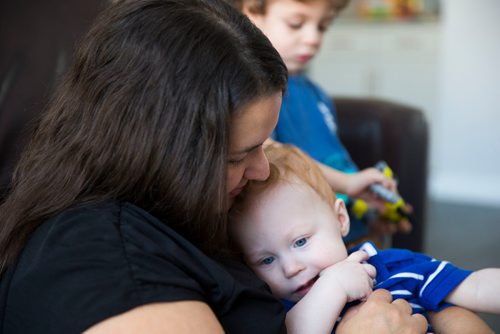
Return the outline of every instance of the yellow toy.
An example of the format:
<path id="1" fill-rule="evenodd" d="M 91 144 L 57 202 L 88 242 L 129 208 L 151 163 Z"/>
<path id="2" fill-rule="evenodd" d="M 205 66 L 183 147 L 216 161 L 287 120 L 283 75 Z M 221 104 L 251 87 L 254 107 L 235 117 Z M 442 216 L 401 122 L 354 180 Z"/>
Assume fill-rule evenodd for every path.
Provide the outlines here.
<path id="1" fill-rule="evenodd" d="M 383 213 L 379 213 L 376 209 L 370 208 L 364 200 L 358 199 L 353 200 L 350 212 L 358 219 L 368 222 L 374 219 L 378 218 L 396 223 L 399 223 L 402 219 L 406 219 L 412 222 L 412 216 L 405 210 L 406 204 L 402 197 L 386 188 L 380 184 L 374 184 L 370 186 L 370 190 L 376 194 L 385 201 L 385 205 L 386 209 Z M 392 178 L 394 177 L 393 172 L 390 168 L 384 161 L 380 161 L 374 166 L 379 170 L 387 177 Z"/>

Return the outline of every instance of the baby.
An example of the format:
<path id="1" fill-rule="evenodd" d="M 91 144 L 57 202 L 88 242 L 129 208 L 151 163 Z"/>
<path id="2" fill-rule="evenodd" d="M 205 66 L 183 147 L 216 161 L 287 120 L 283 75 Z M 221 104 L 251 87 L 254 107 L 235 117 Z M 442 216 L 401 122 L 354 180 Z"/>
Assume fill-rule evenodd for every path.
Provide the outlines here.
<path id="1" fill-rule="evenodd" d="M 271 165 L 271 175 L 266 181 L 252 182 L 237 199 L 231 213 L 230 234 L 235 245 L 242 254 L 244 260 L 270 288 L 274 295 L 282 299 L 289 310 L 286 321 L 289 332 L 301 332 L 322 333 L 331 332 L 347 303 L 362 300 L 371 293 L 372 289 L 381 288 L 389 290 L 394 297 L 407 299 L 415 312 L 424 314 L 428 311 L 439 311 L 453 304 L 477 311 L 500 313 L 500 268 L 490 268 L 473 272 L 458 268 L 447 262 L 436 260 L 423 254 L 397 249 L 379 250 L 371 243 L 364 243 L 349 254 L 342 239 L 349 232 L 349 217 L 343 201 L 336 198 L 321 172 L 311 159 L 292 146 L 286 145 L 271 145 L 265 150 Z"/>

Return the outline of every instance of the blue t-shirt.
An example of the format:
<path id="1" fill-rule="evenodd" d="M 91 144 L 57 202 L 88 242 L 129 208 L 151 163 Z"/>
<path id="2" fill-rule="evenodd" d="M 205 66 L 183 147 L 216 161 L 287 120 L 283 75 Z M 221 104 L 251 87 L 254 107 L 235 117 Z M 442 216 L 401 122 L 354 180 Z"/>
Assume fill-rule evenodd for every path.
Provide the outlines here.
<path id="1" fill-rule="evenodd" d="M 287 91 L 283 98 L 279 119 L 272 136 L 274 140 L 284 143 L 292 144 L 300 148 L 314 159 L 338 170 L 348 173 L 353 173 L 359 170 L 341 142 L 337 132 L 337 124 L 335 108 L 327 94 L 302 74 L 289 76 L 288 87 Z M 346 242 L 358 239 L 368 234 L 368 228 L 366 224 L 351 215 L 351 226 L 349 234 L 345 239 Z M 340 199 L 341 197 L 349 207 L 349 198 L 342 194 L 337 194 Z"/>
<path id="2" fill-rule="evenodd" d="M 309 154 L 314 159 L 344 172 L 354 172 L 358 170 L 339 138 L 337 132 L 336 113 L 335 108 L 330 99 L 320 88 L 303 75 L 289 75 L 288 88 L 283 100 L 278 123 L 272 137 L 279 142 L 293 144 Z"/>
<path id="3" fill-rule="evenodd" d="M 407 300 L 412 307 L 414 313 L 424 313 L 427 311 L 439 311 L 448 306 L 444 301 L 447 295 L 472 273 L 472 271 L 459 268 L 446 261 L 437 260 L 424 254 L 402 249 L 394 249 L 378 250 L 372 242 L 367 242 L 357 247 L 353 248 L 350 252 L 352 252 L 360 249 L 366 251 L 370 256 L 368 263 L 372 264 L 377 270 L 376 282 L 373 289 L 386 289 L 390 291 L 394 299 L 401 298 Z"/>

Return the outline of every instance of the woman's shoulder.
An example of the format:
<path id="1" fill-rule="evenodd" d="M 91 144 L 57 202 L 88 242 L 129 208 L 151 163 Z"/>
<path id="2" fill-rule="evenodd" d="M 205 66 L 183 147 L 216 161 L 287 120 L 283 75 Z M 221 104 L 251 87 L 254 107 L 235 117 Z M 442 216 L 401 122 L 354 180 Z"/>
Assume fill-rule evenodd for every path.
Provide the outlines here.
<path id="1" fill-rule="evenodd" d="M 186 267 L 193 264 L 195 258 L 197 263 L 203 262 L 206 266 L 212 261 L 195 246 L 169 226 L 169 222 L 160 220 L 147 211 L 131 203 L 111 200 L 81 204 L 70 208 L 53 217 L 39 227 L 28 245 L 36 249 L 37 254 L 46 254 L 46 260 L 52 256 L 56 258 L 68 258 L 73 251 L 73 259 L 85 262 L 91 262 L 96 258 L 104 259 L 106 264 L 103 269 L 113 268 L 113 264 L 126 268 L 129 272 L 127 277 L 137 281 L 147 278 L 142 277 L 143 273 L 166 275 L 172 266 Z"/>
<path id="2" fill-rule="evenodd" d="M 273 323 L 275 329 L 281 327 L 283 318 L 275 316 L 280 313 L 280 306 L 250 271 L 237 262 L 216 261 L 208 257 L 186 239 L 169 227 L 167 221 L 161 221 L 146 211 L 130 203 L 108 201 L 96 203 L 87 203 L 68 209 L 47 221 L 38 228 L 24 250 L 15 268 L 11 268 L 9 282 L 1 282 L 9 285 L 7 299 L 0 302 L 9 305 L 5 310 L 4 319 L 11 327 L 9 332 L 80 332 L 98 322 L 145 304 L 184 300 L 202 301 L 210 306 L 225 328 L 241 328 L 242 322 L 254 329 L 257 324 L 240 316 L 245 309 L 256 312 L 255 316 L 266 320 L 261 323 Z M 52 321 L 55 313 L 59 317 L 57 322 Z"/>
<path id="3" fill-rule="evenodd" d="M 98 322 L 145 304 L 184 300 L 201 301 L 209 305 L 226 330 L 241 332 L 277 332 L 283 329 L 284 313 L 281 306 L 248 268 L 235 259 L 213 260 L 168 226 L 168 222 L 161 221 L 146 211 L 132 204 L 114 201 L 88 203 L 73 207 L 48 220 L 37 229 L 23 251 L 15 267 L 10 268 L 8 278 L 2 281 L 2 288 L 8 288 L 8 293 L 0 293 L 0 304 L 6 305 L 4 319 L 9 332 L 80 332 Z M 58 318 L 57 322 L 52 321 L 55 313 Z M 251 317 L 244 316 L 248 312 L 253 313 Z"/>
<path id="4" fill-rule="evenodd" d="M 204 300 L 204 291 L 196 282 L 200 280 L 186 270 L 194 264 L 188 259 L 175 256 L 179 249 L 176 245 L 186 241 L 178 235 L 145 211 L 131 204 L 115 201 L 106 201 L 83 204 L 70 208 L 51 218 L 37 228 L 23 250 L 15 266 L 9 269 L 8 282 L 1 282 L 8 284 L 7 300 L 1 302 L 9 305 L 4 314 L 5 321 L 14 326 L 11 332 L 80 332 L 100 321 L 144 304 L 176 300 Z M 57 314 L 58 322 L 50 321 Z"/>
<path id="5" fill-rule="evenodd" d="M 33 239 L 39 238 L 51 240 L 55 241 L 49 243 L 53 249 L 62 241 L 68 244 L 79 241 L 87 245 L 95 242 L 94 247 L 98 246 L 105 247 L 111 246 L 128 247 L 128 243 L 139 244 L 150 244 L 171 242 L 177 244 L 182 244 L 190 248 L 196 248 L 168 226 L 168 221 L 161 221 L 147 211 L 131 203 L 113 200 L 80 203 L 65 210 L 46 221 L 35 231 Z M 142 247 L 145 252 L 147 247 Z"/>

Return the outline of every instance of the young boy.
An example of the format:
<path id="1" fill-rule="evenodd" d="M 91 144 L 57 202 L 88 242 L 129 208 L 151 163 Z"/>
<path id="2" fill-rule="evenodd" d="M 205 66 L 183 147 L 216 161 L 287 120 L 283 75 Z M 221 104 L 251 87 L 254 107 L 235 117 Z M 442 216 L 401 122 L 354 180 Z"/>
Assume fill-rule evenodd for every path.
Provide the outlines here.
<path id="1" fill-rule="evenodd" d="M 304 75 L 303 70 L 319 51 L 324 34 L 339 11 L 347 5 L 348 0 L 227 0 L 247 15 L 266 35 L 280 54 L 288 68 L 289 74 L 288 90 L 283 99 L 279 120 L 272 138 L 280 143 L 291 143 L 306 152 L 317 161 L 323 164 L 322 169 L 331 186 L 339 192 L 355 198 L 359 195 L 350 191 L 347 186 L 353 180 L 352 176 L 365 177 L 375 177 L 377 170 L 367 169 L 360 172 L 338 137 L 335 108 L 327 94 Z M 346 237 L 346 241 L 357 240 L 368 235 L 368 226 L 359 220 L 352 220 L 350 234 Z M 407 220 L 402 220 L 398 226 L 400 231 L 409 232 L 411 226 Z M 385 207 L 374 197 L 363 198 L 381 210 Z M 386 224 L 384 229 L 394 231 L 395 224 Z M 346 203 L 350 203 L 348 197 L 344 196 Z"/>
<path id="2" fill-rule="evenodd" d="M 349 218 L 343 200 L 337 199 L 318 168 L 312 161 L 297 149 L 287 145 L 271 145 L 265 150 L 271 165 L 271 174 L 267 181 L 250 183 L 237 199 L 231 211 L 230 235 L 245 262 L 268 284 L 273 294 L 284 300 L 285 306 L 291 307 L 287 315 L 287 329 L 292 333 L 326 333 L 331 331 L 346 303 L 362 300 L 371 293 L 373 288 L 383 288 L 390 291 L 394 298 L 404 298 L 411 304 L 414 313 L 443 310 L 450 303 L 475 311 L 500 313 L 500 269 L 495 268 L 485 269 L 474 272 L 458 268 L 447 262 L 433 259 L 425 255 L 404 250 L 377 250 L 372 243 L 364 243 L 349 255 L 342 239 L 349 231 Z M 448 331 L 456 333 L 456 328 L 461 328 L 459 318 L 453 320 L 455 327 Z M 430 321 L 445 332 L 437 316 Z M 478 326 L 473 332 L 482 332 Z M 470 325 L 470 319 L 462 323 Z"/>

